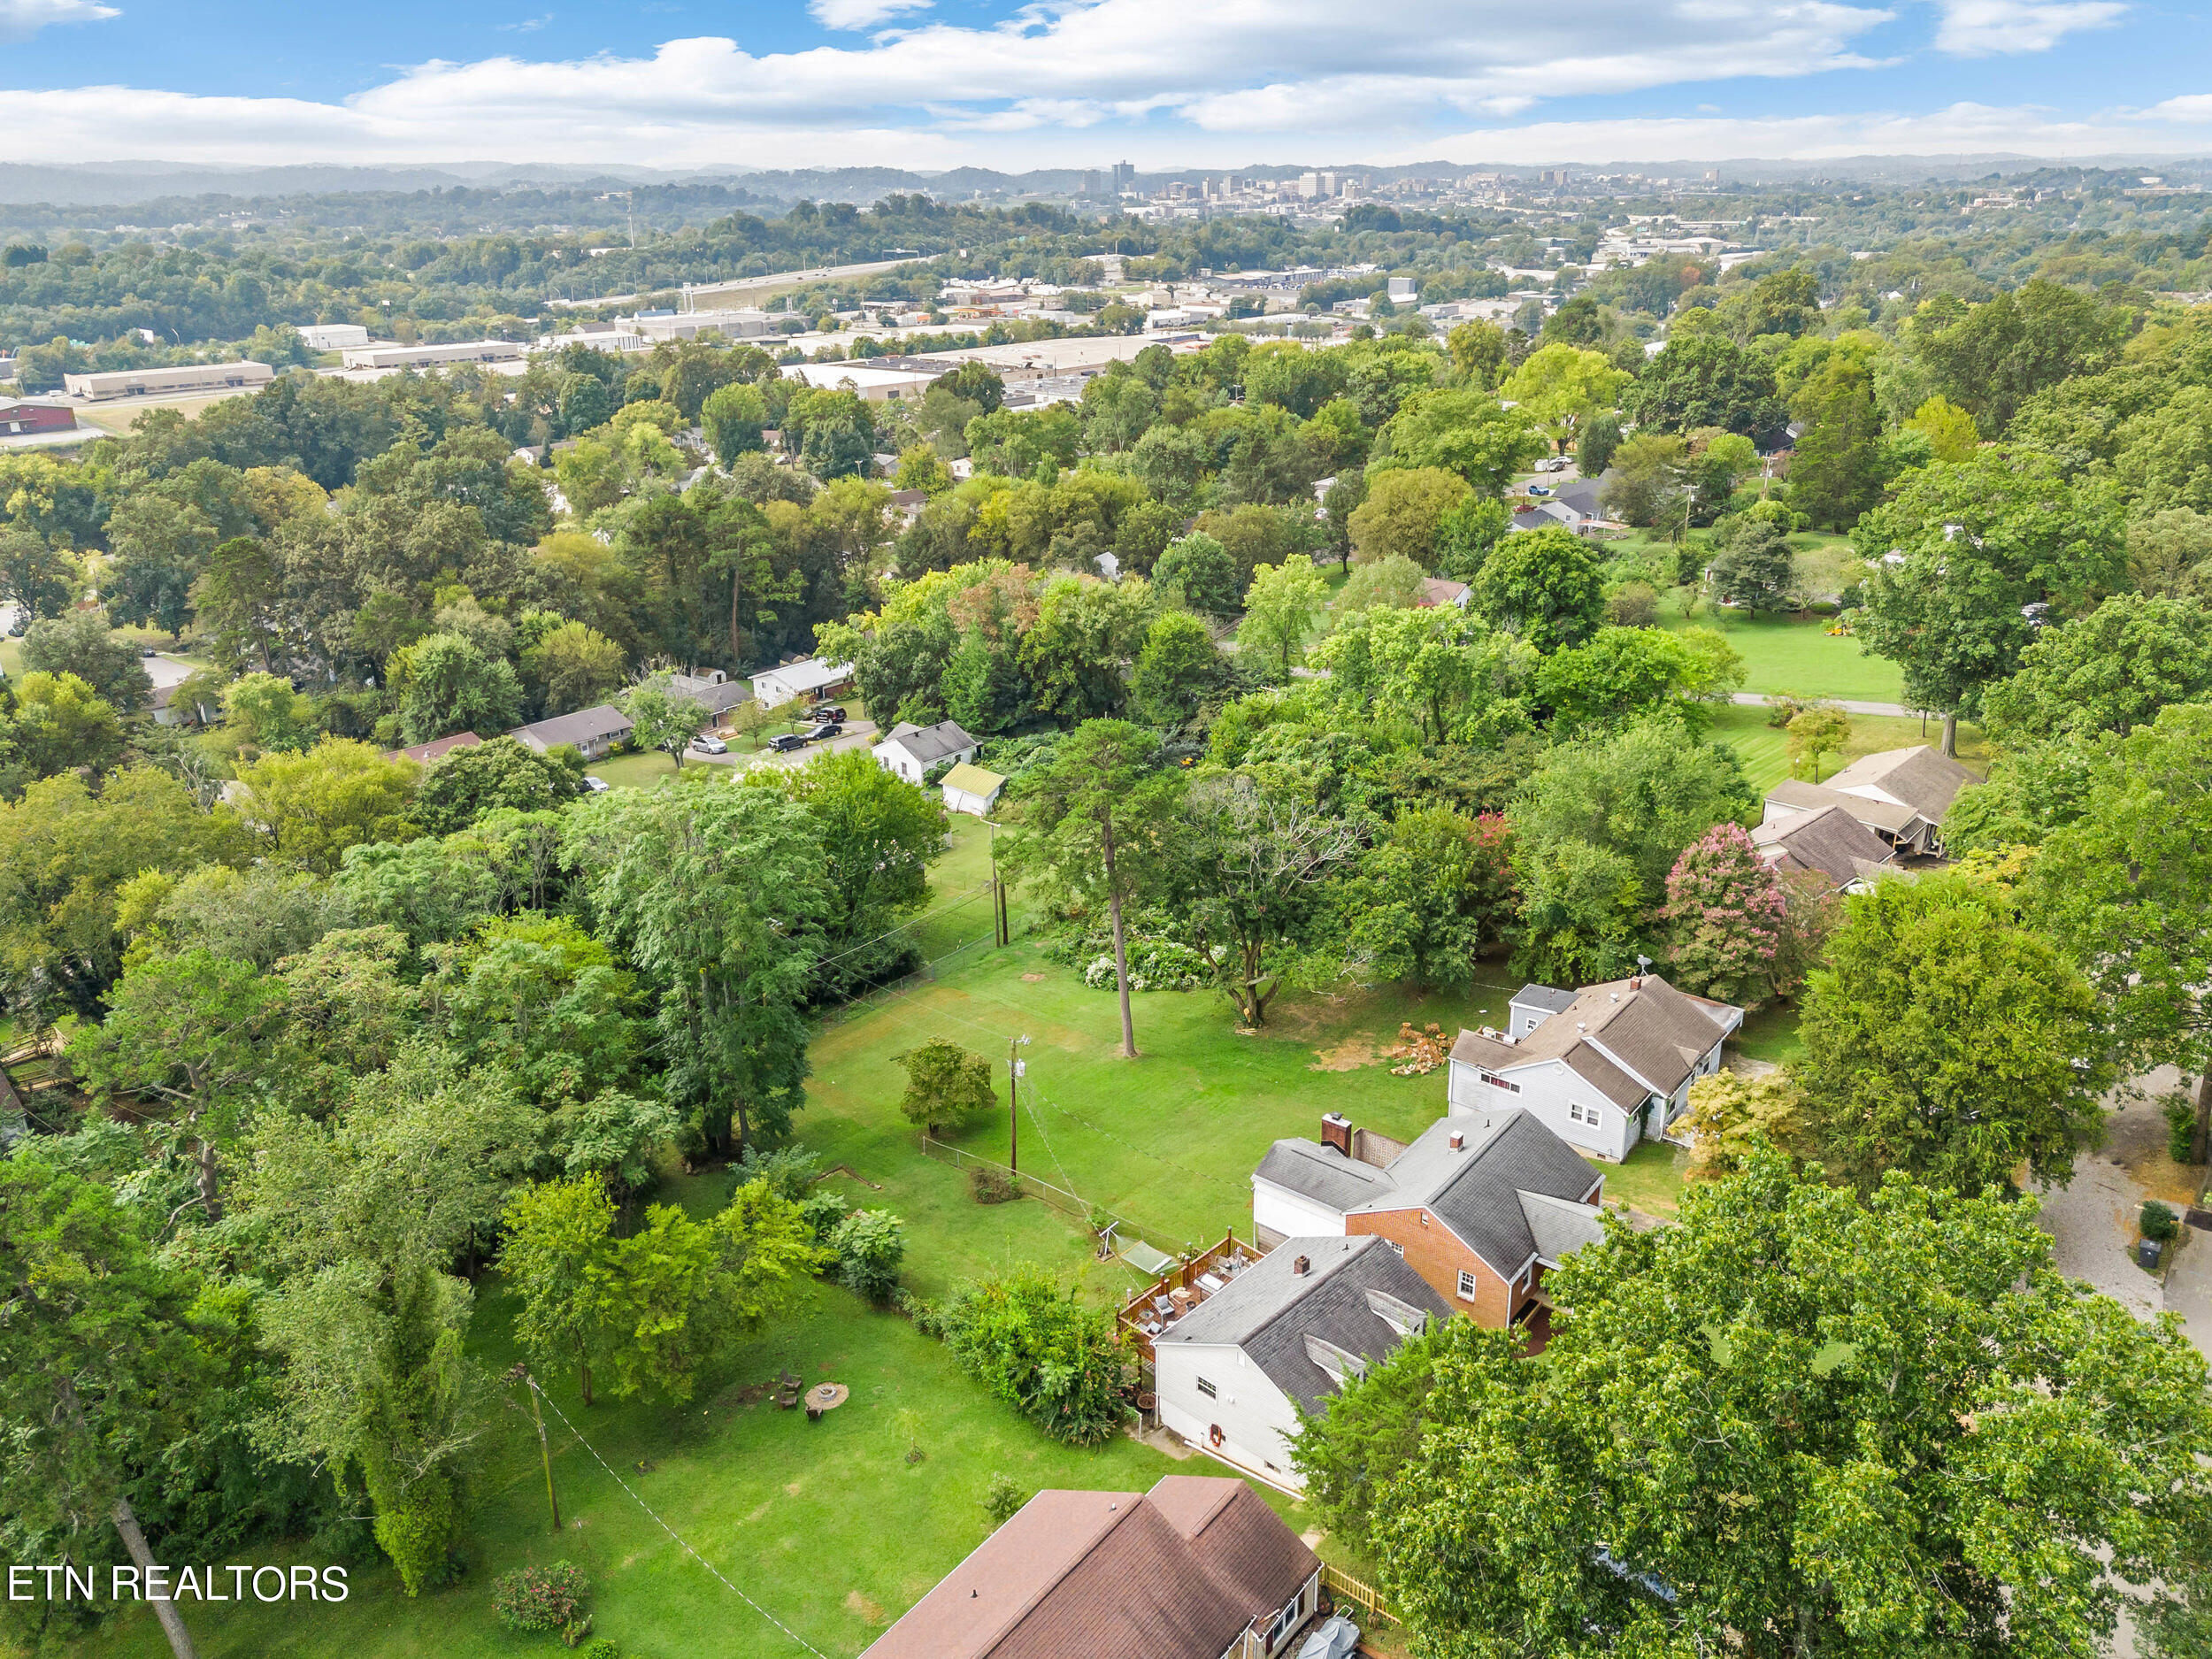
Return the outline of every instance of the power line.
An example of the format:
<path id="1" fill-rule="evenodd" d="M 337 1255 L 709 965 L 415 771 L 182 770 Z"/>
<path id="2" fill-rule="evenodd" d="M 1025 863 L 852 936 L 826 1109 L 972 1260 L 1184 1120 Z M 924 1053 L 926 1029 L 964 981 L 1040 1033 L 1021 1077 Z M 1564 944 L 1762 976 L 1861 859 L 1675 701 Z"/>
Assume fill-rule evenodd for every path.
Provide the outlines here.
<path id="1" fill-rule="evenodd" d="M 541 1388 L 534 1378 L 525 1378 L 534 1394 L 549 1406 L 579 1442 L 635 1503 L 667 1533 L 669 1537 L 764 1618 L 816 1659 L 829 1659 L 747 1594 L 687 1541 L 638 1495 L 563 1413 L 556 1402 Z"/>

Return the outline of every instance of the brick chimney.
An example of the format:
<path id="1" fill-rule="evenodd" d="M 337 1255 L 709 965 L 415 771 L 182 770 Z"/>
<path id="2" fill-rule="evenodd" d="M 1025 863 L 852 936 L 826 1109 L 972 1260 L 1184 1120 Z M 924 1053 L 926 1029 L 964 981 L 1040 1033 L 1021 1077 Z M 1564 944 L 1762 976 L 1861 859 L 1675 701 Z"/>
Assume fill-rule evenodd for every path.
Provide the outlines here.
<path id="1" fill-rule="evenodd" d="M 1449 1148 L 1455 1152 L 1464 1149 L 1465 1141 L 1464 1134 L 1460 1132 L 1453 1132 L 1448 1138 Z"/>
<path id="2" fill-rule="evenodd" d="M 1353 1156 L 1352 1127 L 1348 1118 L 1335 1112 L 1325 1113 L 1322 1120 L 1321 1143 L 1333 1148 L 1348 1159 Z"/>
<path id="3" fill-rule="evenodd" d="M 1294 1258 L 1292 1264 L 1292 1270 L 1294 1276 L 1306 1276 L 1310 1271 L 1310 1265 L 1309 1257 L 1302 1255 Z"/>

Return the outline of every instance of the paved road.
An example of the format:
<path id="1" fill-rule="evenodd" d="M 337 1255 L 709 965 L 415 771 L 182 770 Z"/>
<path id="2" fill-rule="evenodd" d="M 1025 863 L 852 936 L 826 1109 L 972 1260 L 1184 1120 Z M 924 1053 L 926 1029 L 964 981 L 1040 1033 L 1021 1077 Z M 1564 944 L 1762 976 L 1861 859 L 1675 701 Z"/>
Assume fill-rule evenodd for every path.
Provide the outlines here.
<path id="1" fill-rule="evenodd" d="M 754 765 L 787 767 L 804 764 L 821 754 L 871 746 L 879 738 L 879 727 L 872 721 L 862 719 L 846 722 L 844 732 L 839 736 L 799 750 L 749 756 L 735 752 L 719 757 L 691 752 L 687 758 L 692 762 L 741 768 Z"/>
<path id="2" fill-rule="evenodd" d="M 1838 707 L 1851 714 L 1913 718 L 1923 712 L 1890 703 L 1851 700 L 1832 700 Z M 1769 701 L 1768 695 L 1747 692 L 1739 692 L 1732 695 L 1732 701 L 1738 705 L 1765 707 Z"/>

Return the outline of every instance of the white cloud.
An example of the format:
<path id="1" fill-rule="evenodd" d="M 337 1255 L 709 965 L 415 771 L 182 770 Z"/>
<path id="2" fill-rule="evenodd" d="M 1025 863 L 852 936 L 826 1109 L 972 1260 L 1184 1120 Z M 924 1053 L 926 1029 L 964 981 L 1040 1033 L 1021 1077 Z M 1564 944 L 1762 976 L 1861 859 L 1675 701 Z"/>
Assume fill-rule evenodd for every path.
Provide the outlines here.
<path id="1" fill-rule="evenodd" d="M 2199 94 L 2174 97 L 2150 107 L 2145 113 L 2154 118 L 2212 125 L 2212 94 Z"/>
<path id="2" fill-rule="evenodd" d="M 1439 158 L 1462 163 L 1617 162 L 1719 161 L 1731 159 L 1832 160 L 1866 155 L 2013 154 L 2047 158 L 2120 153 L 2203 153 L 2212 146 L 2212 108 L 2193 118 L 2193 132 L 2141 126 L 2129 111 L 2084 119 L 2063 119 L 2050 110 L 2032 106 L 2001 108 L 1963 102 L 1931 113 L 1858 112 L 1785 118 L 1656 119 L 1535 123 L 1517 127 L 1472 130 L 1401 154 L 1373 158 L 1384 163 Z"/>
<path id="3" fill-rule="evenodd" d="M 555 14 L 549 12 L 539 16 L 529 18 L 515 22 L 496 26 L 503 32 L 534 33 L 552 21 Z"/>
<path id="4" fill-rule="evenodd" d="M 1942 19 L 1934 42 L 1939 50 L 1955 56 L 1969 57 L 2047 51 L 2070 32 L 2109 27 L 2128 10 L 2119 0 L 1942 0 Z"/>
<path id="5" fill-rule="evenodd" d="M 99 21 L 119 15 L 117 8 L 92 0 L 0 0 L 0 41 L 23 39 L 53 25 Z"/>
<path id="6" fill-rule="evenodd" d="M 934 0 L 810 0 L 807 11 L 825 27 L 836 30 L 864 30 L 887 21 L 901 12 L 929 9 Z"/>

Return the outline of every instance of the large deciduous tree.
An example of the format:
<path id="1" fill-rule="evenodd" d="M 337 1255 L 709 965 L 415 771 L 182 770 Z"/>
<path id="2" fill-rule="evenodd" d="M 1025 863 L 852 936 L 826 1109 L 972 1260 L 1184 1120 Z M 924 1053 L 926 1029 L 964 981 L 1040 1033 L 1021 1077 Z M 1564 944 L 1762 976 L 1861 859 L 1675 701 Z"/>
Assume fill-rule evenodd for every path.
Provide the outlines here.
<path id="1" fill-rule="evenodd" d="M 1603 582 L 1596 562 L 1583 541 L 1563 528 L 1550 527 L 1505 536 L 1489 556 L 1473 584 L 1472 608 L 1494 625 L 1518 634 L 1541 652 L 1578 644 L 1595 632 L 1604 618 Z"/>
<path id="2" fill-rule="evenodd" d="M 1750 1006 L 1762 1001 L 1772 992 L 1772 965 L 1783 944 L 1788 907 L 1776 872 L 1764 863 L 1743 827 L 1732 822 L 1718 825 L 1683 850 L 1668 876 L 1664 918 L 1669 931 L 1669 972 L 1678 987 L 1697 995 Z"/>
<path id="3" fill-rule="evenodd" d="M 1363 1547 L 1423 1651 L 1458 1658 L 1739 1654 L 1748 1659 L 1889 1659 L 1905 1654 L 2021 1659 L 2101 1649 L 2128 1582 L 2167 1572 L 2207 1502 L 2212 1417 L 2204 1363 L 2172 1321 L 2148 1325 L 2055 1271 L 2051 1241 L 2017 1202 L 1931 1192 L 1894 1173 L 1869 1199 L 1795 1178 L 1768 1151 L 1740 1176 L 1691 1187 L 1676 1225 L 1642 1233 L 1617 1224 L 1547 1277 L 1554 1332 L 1540 1363 L 1519 1356 L 1517 1336 L 1455 1319 L 1355 1380 L 1303 1427 L 1294 1453 L 1324 1520 Z"/>
<path id="4" fill-rule="evenodd" d="M 1976 877 L 1951 874 L 1880 882 L 1847 903 L 1844 923 L 1828 942 L 1826 964 L 1809 976 L 1801 1028 L 1806 1054 L 1795 1069 L 1818 1114 L 1822 1157 L 1832 1173 L 1869 1192 L 1893 1168 L 1929 1184 L 1970 1192 L 2008 1184 L 2024 1164 L 2038 1180 L 2062 1185 L 2070 1179 L 2076 1152 L 2097 1138 L 2101 1093 L 2111 1072 L 2092 989 L 2054 946 L 2017 922 L 2011 896 L 2001 884 Z"/>
<path id="5" fill-rule="evenodd" d="M 1153 733 L 1126 722 L 1093 719 L 1061 741 L 1049 764 L 1032 768 L 1019 779 L 1008 813 L 1017 826 L 1002 858 L 1010 872 L 1041 877 L 1066 902 L 1080 904 L 1105 903 L 1113 937 L 1125 1058 L 1137 1058 L 1127 965 L 1125 910 L 1158 884 L 1168 839 L 1175 833 L 1181 780 L 1161 768 L 1159 739 Z"/>

